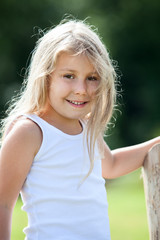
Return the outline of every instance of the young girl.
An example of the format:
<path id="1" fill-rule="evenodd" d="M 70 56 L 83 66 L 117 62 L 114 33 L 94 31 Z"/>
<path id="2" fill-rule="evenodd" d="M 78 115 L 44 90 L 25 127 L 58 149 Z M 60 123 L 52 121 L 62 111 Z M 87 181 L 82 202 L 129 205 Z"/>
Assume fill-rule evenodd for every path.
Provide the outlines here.
<path id="1" fill-rule="evenodd" d="M 97 34 L 86 23 L 74 20 L 62 23 L 49 31 L 38 41 L 32 56 L 29 71 L 20 95 L 14 102 L 9 110 L 8 116 L 3 122 L 3 135 L 0 156 L 0 240 L 10 240 L 12 212 L 20 191 L 23 202 L 23 209 L 28 213 L 28 227 L 24 229 L 27 240 L 109 240 L 110 236 L 106 194 L 104 178 L 115 178 L 128 173 L 142 166 L 145 157 L 149 149 L 155 144 L 160 142 L 160 137 L 138 145 L 111 151 L 103 140 L 102 135 L 111 117 L 115 102 L 115 81 L 116 75 L 112 63 L 104 46 Z"/>

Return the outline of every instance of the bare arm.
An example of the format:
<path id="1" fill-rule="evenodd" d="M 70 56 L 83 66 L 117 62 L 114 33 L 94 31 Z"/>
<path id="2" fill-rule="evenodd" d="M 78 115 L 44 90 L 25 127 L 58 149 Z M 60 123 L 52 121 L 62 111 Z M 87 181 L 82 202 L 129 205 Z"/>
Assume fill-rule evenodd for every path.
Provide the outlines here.
<path id="1" fill-rule="evenodd" d="M 160 137 L 158 137 L 143 143 L 136 145 L 122 148 L 111 151 L 110 150 L 106 144 L 105 143 L 104 152 L 104 157 L 102 160 L 102 174 L 104 178 L 116 178 L 131 172 L 141 167 L 143 164 L 145 157 L 152 146 L 158 143 L 160 143 Z"/>
<path id="2" fill-rule="evenodd" d="M 13 128 L 8 134 L 5 138 L 0 153 L 0 240 L 9 240 L 11 233 L 11 221 L 13 209 L 22 186 L 30 169 L 33 159 L 40 146 L 41 142 L 41 132 L 37 125 L 29 120 L 22 120 L 17 122 Z"/>
<path id="3" fill-rule="evenodd" d="M 3 240 L 1 239 L 5 240 L 9 240 L 10 239 L 11 229 L 11 219 L 12 211 L 9 210 L 5 205 L 1 203 L 0 208 L 0 239 Z"/>

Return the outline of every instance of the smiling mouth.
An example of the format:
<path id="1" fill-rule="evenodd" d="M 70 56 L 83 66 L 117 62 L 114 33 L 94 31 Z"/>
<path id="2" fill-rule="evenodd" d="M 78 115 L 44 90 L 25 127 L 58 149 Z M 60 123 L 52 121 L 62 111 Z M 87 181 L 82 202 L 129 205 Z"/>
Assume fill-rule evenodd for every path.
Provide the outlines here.
<path id="1" fill-rule="evenodd" d="M 77 101 L 67 100 L 68 102 L 77 106 L 82 106 L 88 102 Z"/>

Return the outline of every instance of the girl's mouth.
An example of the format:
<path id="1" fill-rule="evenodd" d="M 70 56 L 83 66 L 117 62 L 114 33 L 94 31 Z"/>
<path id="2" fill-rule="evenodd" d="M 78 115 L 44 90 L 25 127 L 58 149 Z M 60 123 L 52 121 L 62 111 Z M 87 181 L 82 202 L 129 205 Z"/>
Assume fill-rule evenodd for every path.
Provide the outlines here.
<path id="1" fill-rule="evenodd" d="M 81 107 L 87 104 L 87 102 L 79 101 L 66 100 L 73 106 L 80 107 Z"/>

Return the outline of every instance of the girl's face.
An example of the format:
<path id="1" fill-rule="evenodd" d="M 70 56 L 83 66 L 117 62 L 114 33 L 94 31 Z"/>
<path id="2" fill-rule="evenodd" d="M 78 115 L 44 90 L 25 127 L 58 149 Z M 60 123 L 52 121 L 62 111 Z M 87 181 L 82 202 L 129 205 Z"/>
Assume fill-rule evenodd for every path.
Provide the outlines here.
<path id="1" fill-rule="evenodd" d="M 93 104 L 95 95 L 100 79 L 94 67 L 89 60 L 86 55 L 82 55 L 74 56 L 68 53 L 61 53 L 57 59 L 56 66 L 54 71 L 51 75 L 49 82 L 49 87 L 48 98 L 45 110 L 45 114 L 51 118 L 58 123 L 64 124 L 69 123 L 73 124 L 74 123 L 79 123 L 79 119 L 84 118 L 91 110 L 91 105 Z"/>

